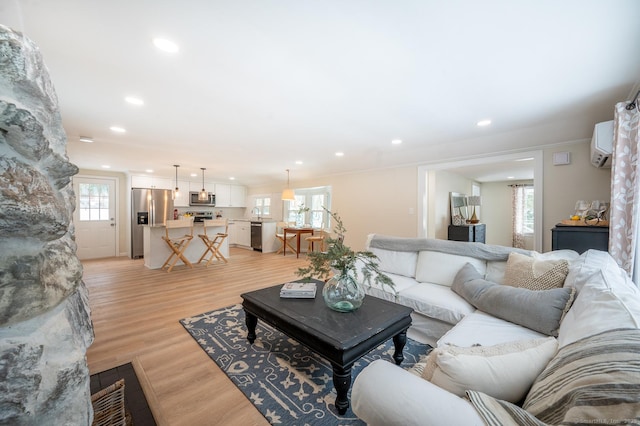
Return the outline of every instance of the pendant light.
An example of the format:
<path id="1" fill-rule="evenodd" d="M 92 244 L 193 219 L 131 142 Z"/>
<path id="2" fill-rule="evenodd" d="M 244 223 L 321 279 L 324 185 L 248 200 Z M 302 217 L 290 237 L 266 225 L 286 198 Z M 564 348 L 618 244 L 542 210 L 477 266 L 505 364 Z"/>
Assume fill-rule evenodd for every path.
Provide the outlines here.
<path id="1" fill-rule="evenodd" d="M 283 190 L 282 195 L 282 200 L 291 201 L 295 201 L 295 195 L 294 190 L 290 188 L 289 178 L 289 174 L 290 170 L 286 168 L 287 174 L 287 185 L 286 189 Z"/>
<path id="2" fill-rule="evenodd" d="M 180 165 L 173 165 L 175 168 L 175 188 L 173 192 L 173 198 L 175 199 L 180 196 L 179 195 L 178 178 L 178 167 L 180 167 Z"/>
<path id="3" fill-rule="evenodd" d="M 207 169 L 205 168 L 201 168 L 202 172 L 202 189 L 199 193 L 198 198 L 198 200 L 202 201 L 206 201 L 208 198 L 208 193 L 205 188 L 204 179 L 204 171 Z"/>

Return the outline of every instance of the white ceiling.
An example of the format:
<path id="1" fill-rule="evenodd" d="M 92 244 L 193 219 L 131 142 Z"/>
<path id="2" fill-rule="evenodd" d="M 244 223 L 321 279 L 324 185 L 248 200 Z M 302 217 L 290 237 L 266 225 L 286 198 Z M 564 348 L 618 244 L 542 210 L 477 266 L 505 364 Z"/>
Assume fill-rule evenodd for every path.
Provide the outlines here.
<path id="1" fill-rule="evenodd" d="M 97 169 L 106 164 L 116 171 L 139 172 L 152 168 L 156 174 L 174 176 L 173 164 L 180 164 L 180 177 L 206 166 L 208 179 L 225 180 L 234 175 L 238 183 L 250 185 L 286 181 L 286 169 L 291 169 L 291 180 L 331 174 L 522 150 L 540 145 L 591 138 L 594 123 L 612 119 L 614 104 L 629 99 L 640 83 L 640 0 L 494 0 L 490 1 L 380 0 L 246 0 L 242 1 L 176 0 L 0 0 L 0 22 L 25 33 L 39 45 L 59 96 L 70 160 L 82 168 Z M 151 42 L 157 36 L 173 39 L 181 48 L 175 56 L 158 51 Z M 145 105 L 137 108 L 123 101 L 128 94 L 144 98 Z M 114 124 L 128 129 L 122 136 L 108 130 Z M 476 127 L 476 121 L 491 118 L 492 126 Z M 93 136 L 93 144 L 79 142 L 79 136 Z M 400 146 L 390 144 L 395 137 L 404 140 Z"/>

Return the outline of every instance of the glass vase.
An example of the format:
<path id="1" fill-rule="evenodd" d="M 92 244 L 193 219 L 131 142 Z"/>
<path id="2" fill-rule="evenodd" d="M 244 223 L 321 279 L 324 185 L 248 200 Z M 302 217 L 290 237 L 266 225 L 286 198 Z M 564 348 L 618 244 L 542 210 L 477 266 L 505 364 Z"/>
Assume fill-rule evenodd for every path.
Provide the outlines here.
<path id="1" fill-rule="evenodd" d="M 326 282 L 323 288 L 322 294 L 325 302 L 328 307 L 336 311 L 343 312 L 351 312 L 356 310 L 361 306 L 365 296 L 365 292 L 362 286 L 356 280 L 352 273 L 342 273 L 338 272 Z"/>

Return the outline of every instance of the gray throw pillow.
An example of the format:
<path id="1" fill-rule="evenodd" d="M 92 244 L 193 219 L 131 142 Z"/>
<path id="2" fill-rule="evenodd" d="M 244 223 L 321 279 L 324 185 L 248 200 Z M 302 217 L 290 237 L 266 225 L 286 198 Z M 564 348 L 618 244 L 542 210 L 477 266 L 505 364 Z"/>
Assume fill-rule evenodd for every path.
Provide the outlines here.
<path id="1" fill-rule="evenodd" d="M 557 336 L 561 320 L 573 301 L 573 288 L 559 288 L 547 290 L 532 290 L 501 285 L 484 280 L 482 275 L 470 264 L 466 264 L 457 274 L 452 285 L 452 290 L 478 309 L 494 316 L 517 324 L 550 336 Z"/>

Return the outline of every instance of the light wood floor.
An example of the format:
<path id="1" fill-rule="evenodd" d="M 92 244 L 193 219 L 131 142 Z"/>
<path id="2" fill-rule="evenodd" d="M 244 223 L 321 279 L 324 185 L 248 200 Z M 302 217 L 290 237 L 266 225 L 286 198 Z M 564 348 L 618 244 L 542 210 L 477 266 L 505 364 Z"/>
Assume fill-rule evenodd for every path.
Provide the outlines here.
<path id="1" fill-rule="evenodd" d="M 305 256 L 267 254 L 232 248 L 228 264 L 216 263 L 209 266 L 195 265 L 193 269 L 177 265 L 171 273 L 145 268 L 144 261 L 119 258 L 83 261 L 85 282 L 88 288 L 95 339 L 87 354 L 91 375 L 132 361 L 158 425 L 269 425 L 265 419 L 207 355 L 179 323 L 180 319 L 241 302 L 240 293 L 266 287 L 298 278 L 295 274 L 296 269 L 307 264 Z"/>

